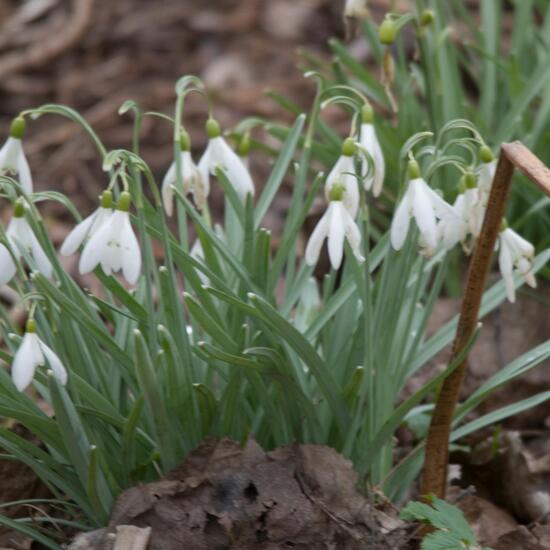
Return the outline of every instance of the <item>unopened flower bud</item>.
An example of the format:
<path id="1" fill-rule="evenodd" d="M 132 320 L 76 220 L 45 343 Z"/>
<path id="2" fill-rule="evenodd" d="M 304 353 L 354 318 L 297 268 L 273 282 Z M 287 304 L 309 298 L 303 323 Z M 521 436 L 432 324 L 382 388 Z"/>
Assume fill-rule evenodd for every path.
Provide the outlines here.
<path id="1" fill-rule="evenodd" d="M 434 21 L 435 17 L 433 10 L 427 9 L 421 13 L 420 20 L 420 24 L 423 26 L 427 26 L 431 24 Z"/>
<path id="2" fill-rule="evenodd" d="M 381 43 L 387 45 L 392 44 L 395 40 L 397 33 L 397 28 L 394 22 L 387 16 L 382 23 L 379 28 L 379 38 Z"/>

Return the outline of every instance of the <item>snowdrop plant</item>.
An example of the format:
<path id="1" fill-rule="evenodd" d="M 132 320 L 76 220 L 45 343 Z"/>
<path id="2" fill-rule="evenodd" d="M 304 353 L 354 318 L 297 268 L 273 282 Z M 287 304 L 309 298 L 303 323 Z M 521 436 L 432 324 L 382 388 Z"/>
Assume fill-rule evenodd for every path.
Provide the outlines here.
<path id="1" fill-rule="evenodd" d="M 202 210 L 188 199 L 181 153 L 182 122 L 187 94 L 205 89 L 197 77 L 185 77 L 176 84 L 176 106 L 171 128 L 165 116 L 160 121 L 173 136 L 175 173 L 171 188 L 174 224 L 168 225 L 163 190 L 134 142 L 130 150 L 107 151 L 97 134 L 75 111 L 60 105 L 44 105 L 23 116 L 63 116 L 80 125 L 96 146 L 110 180 L 99 209 L 77 225 L 60 250 L 66 254 L 82 248 L 78 271 L 97 277 L 96 291 L 83 290 L 78 274 L 65 271 L 35 206 L 46 196 L 74 209 L 62 194 L 30 194 L 16 202 L 17 219 L 25 219 L 50 268 L 35 253 L 32 242 L 0 233 L 0 241 L 16 267 L 8 282 L 24 309 L 32 304 L 25 336 L 5 306 L 0 306 L 0 413 L 25 425 L 42 442 L 43 448 L 0 427 L 0 448 L 35 471 L 52 492 L 56 505 L 67 504 L 63 515 L 89 527 L 105 525 L 118 494 L 130 485 L 154 480 L 177 465 L 205 436 L 229 436 L 241 441 L 252 434 L 266 449 L 301 441 L 330 445 L 353 461 L 364 491 L 374 486 L 396 501 L 406 493 L 422 464 L 422 437 L 408 459 L 396 460 L 393 432 L 432 409 L 434 391 L 456 366 L 452 364 L 404 400 L 400 397 L 407 381 L 452 341 L 457 319 L 453 319 L 429 336 L 425 329 L 449 268 L 449 255 L 438 229 L 455 211 L 436 193 L 439 171 L 451 165 L 439 137 L 418 133 L 403 144 L 397 158 L 385 157 L 403 168 L 413 156 L 401 201 L 391 231 L 379 231 L 379 199 L 366 192 L 360 138 L 340 139 L 330 175 L 325 179 L 313 158 L 314 141 L 328 129 L 319 117 L 325 90 L 319 89 L 309 114 L 299 114 L 287 132 L 266 180 L 255 195 L 249 170 L 223 139 L 217 123 L 207 122 L 208 146 L 199 164 L 203 185 L 213 173 L 220 184 L 211 193 L 223 193 L 233 216 L 209 213 L 207 198 Z M 453 439 L 549 399 L 548 391 L 469 422 L 466 415 L 493 390 L 550 357 L 548 341 L 510 364 L 459 408 Z M 285 180 L 291 184 L 290 206 L 276 248 L 265 219 Z M 548 249 L 533 257 L 506 234 L 503 238 L 512 263 L 522 274 L 538 272 L 550 256 Z M 481 316 L 487 315 L 507 298 L 506 282 L 500 280 L 485 292 Z M 315 199 L 323 196 L 324 184 L 328 207 L 310 236 L 303 228 Z M 60 548 L 59 530 L 43 532 L 22 523 L 16 525 L 50 548 Z M 136 137 L 145 114 L 134 104 L 120 111 L 133 115 Z M 420 235 L 434 250 L 430 260 L 417 253 Z M 2 178 L 5 194 L 17 199 L 20 189 Z M 330 266 L 322 273 L 322 243 L 327 239 Z M 372 143 L 366 160 L 377 165 Z M 362 105 L 355 105 L 354 119 L 360 121 Z M 458 163 L 461 175 L 472 168 Z M 38 408 L 37 395 L 49 406 Z M 0 247 L 0 263 L 9 258 Z M 524 282 L 513 275 L 514 287 Z"/>

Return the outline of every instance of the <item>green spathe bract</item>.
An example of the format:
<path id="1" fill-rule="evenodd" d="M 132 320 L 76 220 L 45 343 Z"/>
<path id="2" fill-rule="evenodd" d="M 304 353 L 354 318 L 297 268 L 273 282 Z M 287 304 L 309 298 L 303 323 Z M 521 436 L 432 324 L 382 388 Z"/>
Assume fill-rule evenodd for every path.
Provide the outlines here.
<path id="1" fill-rule="evenodd" d="M 340 274 L 330 271 L 316 289 L 311 269 L 299 259 L 299 232 L 323 183 L 323 175 L 313 175 L 312 149 L 296 150 L 305 137 L 313 143 L 322 131 L 318 96 L 308 119 L 300 114 L 286 137 L 256 206 L 250 196 L 239 199 L 221 166 L 216 174 L 236 215 L 215 229 L 207 212 L 198 212 L 176 184 L 174 190 L 179 205 L 177 234 L 171 233 L 158 197 L 158 185 L 145 161 L 134 151 L 107 152 L 94 131 L 78 114 L 65 107 L 49 105 L 34 112 L 63 115 L 80 124 L 96 145 L 112 177 L 124 166 L 128 191 L 112 185 L 117 207 L 128 212 L 131 193 L 132 220 L 139 232 L 144 270 L 134 290 L 95 269 L 103 291 L 94 295 L 80 288 L 61 266 L 31 197 L 25 215 L 54 268 L 53 280 L 37 272 L 27 279 L 22 271 L 12 284 L 25 302 L 33 302 L 36 332 L 59 356 L 69 372 L 67 386 L 62 386 L 44 371 L 37 372 L 34 388 L 56 413 L 49 418 L 30 396 L 16 391 L 6 369 L 0 369 L 0 413 L 24 425 L 44 443 L 44 448 L 0 428 L 0 448 L 33 469 L 60 502 L 67 497 L 66 514 L 89 527 L 105 525 L 113 502 L 124 488 L 156 479 L 175 466 L 206 436 L 228 436 L 243 442 L 251 433 L 266 449 L 299 441 L 330 445 L 354 461 L 363 490 L 370 484 L 382 484 L 393 499 L 404 493 L 417 471 L 417 462 L 393 463 L 393 433 L 405 418 L 418 414 L 417 405 L 429 398 L 453 366 L 401 403 L 398 396 L 409 379 L 453 339 L 456 317 L 428 338 L 425 329 L 449 267 L 449 259 L 441 249 L 429 261 L 417 255 L 417 232 L 412 229 L 400 253 L 389 247 L 389 235 L 376 227 L 378 208 L 362 193 L 359 219 L 365 263 L 359 263 L 348 249 Z M 461 423 L 466 413 L 494 389 L 545 360 L 550 354 L 548 343 L 512 363 L 459 409 L 456 430 L 474 429 Z M 271 234 L 261 225 L 285 176 L 292 182 L 293 198 L 277 251 L 271 250 Z M 2 307 L 0 333 L 7 345 L 0 358 L 9 365 L 20 341 L 15 323 Z M 507 296 L 501 280 L 486 291 L 481 315 L 492 312 Z M 411 138 L 399 157 L 404 167 L 409 154 L 420 152 L 429 135 L 421 134 Z M 422 175 L 437 169 L 444 138 L 431 155 L 422 153 Z M 543 393 L 527 403 L 503 409 L 497 419 L 549 398 Z M 41 541 L 45 536 L 22 522 L 17 527 Z M 550 255 L 546 250 L 535 261 L 533 272 L 540 270 Z M 193 225 L 200 248 L 188 241 L 188 223 Z M 47 539 L 50 548 L 59 548 L 54 535 Z M 0 523 L 12 527 L 14 522 L 0 517 Z M 229 235 L 241 235 L 238 241 L 228 242 Z M 153 204 L 145 187 L 153 189 Z M 110 193 L 102 195 L 110 208 Z"/>

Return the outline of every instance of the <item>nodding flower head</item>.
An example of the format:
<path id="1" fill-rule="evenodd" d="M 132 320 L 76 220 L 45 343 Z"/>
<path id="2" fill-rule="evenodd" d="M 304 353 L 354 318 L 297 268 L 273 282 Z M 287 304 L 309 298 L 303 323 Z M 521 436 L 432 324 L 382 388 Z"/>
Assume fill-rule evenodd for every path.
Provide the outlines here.
<path id="1" fill-rule="evenodd" d="M 373 124 L 374 115 L 372 107 L 367 104 L 362 109 L 362 122 L 360 130 L 360 140 L 361 148 L 369 154 L 373 162 L 372 171 L 367 177 L 368 172 L 365 169 L 363 177 L 366 177 L 365 182 L 365 189 L 368 191 L 372 189 L 374 196 L 378 196 L 382 190 L 385 174 L 385 162 L 381 146 L 378 139 L 375 128 Z"/>
<path id="2" fill-rule="evenodd" d="M 36 268 L 47 277 L 51 277 L 53 269 L 51 263 L 28 222 L 25 218 L 26 207 L 24 200 L 20 198 L 15 202 L 13 216 L 7 228 L 6 235 L 11 246 L 12 252 L 17 259 L 21 258 L 24 252 L 28 253 L 36 264 Z"/>
<path id="3" fill-rule="evenodd" d="M 391 226 L 391 238 L 392 246 L 397 250 L 401 249 L 407 236 L 411 218 L 415 219 L 423 242 L 428 250 L 435 250 L 440 240 L 441 234 L 437 227 L 438 221 L 443 221 L 455 216 L 453 209 L 442 197 L 431 188 L 421 176 L 419 165 L 415 160 L 410 160 L 408 169 L 409 181 L 406 191 L 397 208 Z"/>
<path id="4" fill-rule="evenodd" d="M 308 265 L 315 266 L 318 260 L 323 242 L 327 238 L 329 257 L 333 269 L 339 269 L 343 260 L 344 242 L 347 239 L 353 253 L 359 262 L 363 262 L 364 258 L 360 252 L 361 236 L 360 231 L 345 205 L 347 190 L 345 186 L 336 184 L 331 189 L 329 193 L 329 206 L 315 228 L 308 242 L 305 253 L 305 260 Z"/>
<path id="5" fill-rule="evenodd" d="M 193 161 L 191 153 L 191 144 L 189 135 L 184 129 L 181 133 L 179 144 L 180 146 L 180 167 L 181 179 L 183 186 L 182 190 L 184 194 L 192 193 L 195 204 L 201 211 L 204 207 L 209 193 L 209 179 L 202 177 L 201 173 Z M 173 187 L 177 185 L 178 181 L 177 174 L 177 162 L 174 160 L 165 175 L 162 184 L 162 194 L 163 204 L 167 215 L 171 216 L 173 212 L 173 198 L 174 194 Z"/>
<path id="6" fill-rule="evenodd" d="M 357 147 L 353 138 L 347 138 L 343 143 L 340 156 L 327 177 L 325 183 L 325 197 L 329 202 L 331 191 L 334 186 L 342 186 L 345 190 L 343 200 L 343 204 L 353 219 L 356 217 L 359 206 L 359 196 L 358 177 L 356 172 L 354 156 L 357 151 Z"/>
<path id="7" fill-rule="evenodd" d="M 53 374 L 63 386 L 67 381 L 67 372 L 61 361 L 54 351 L 43 342 L 36 333 L 36 322 L 32 319 L 28 319 L 26 326 L 26 332 L 22 340 L 19 348 L 15 354 L 11 369 L 12 379 L 17 389 L 22 392 L 26 389 L 33 380 L 36 370 L 40 366 L 49 366 Z"/>
<path id="8" fill-rule="evenodd" d="M 81 245 L 88 239 L 92 237 L 107 221 L 112 216 L 113 212 L 112 208 L 113 200 L 111 191 L 107 190 L 102 193 L 100 200 L 100 205 L 93 213 L 76 225 L 66 238 L 61 246 L 60 253 L 64 256 L 69 256 L 76 252 Z"/>
<path id="9" fill-rule="evenodd" d="M 515 302 L 515 286 L 513 276 L 513 271 L 516 270 L 523 278 L 528 285 L 534 288 L 536 287 L 536 280 L 532 270 L 534 256 L 535 250 L 533 245 L 510 228 L 504 219 L 499 238 L 499 267 L 506 286 L 507 296 L 510 302 Z"/>
<path id="10" fill-rule="evenodd" d="M 10 129 L 10 135 L 0 150 L 0 174 L 17 177 L 20 185 L 26 193 L 31 194 L 33 191 L 33 183 L 30 169 L 23 150 L 22 142 L 26 129 L 26 123 L 24 117 L 17 117 L 12 121 Z"/>
<path id="11" fill-rule="evenodd" d="M 119 198 L 115 212 L 109 217 L 88 241 L 85 246 L 79 264 L 79 270 L 81 274 L 89 273 L 99 265 L 108 276 L 121 270 L 128 283 L 135 284 L 139 277 L 141 269 L 141 253 L 138 242 L 131 225 L 129 213 L 131 198 L 129 193 L 123 191 Z"/>
<path id="12" fill-rule="evenodd" d="M 241 199 L 245 201 L 248 194 L 253 196 L 255 191 L 254 184 L 247 167 L 243 161 L 229 146 L 221 135 L 221 129 L 219 123 L 214 119 L 210 118 L 206 124 L 206 129 L 209 140 L 207 147 L 199 162 L 198 167 L 205 189 L 209 189 L 209 176 L 214 175 L 218 168 L 222 169 L 233 187 Z"/>

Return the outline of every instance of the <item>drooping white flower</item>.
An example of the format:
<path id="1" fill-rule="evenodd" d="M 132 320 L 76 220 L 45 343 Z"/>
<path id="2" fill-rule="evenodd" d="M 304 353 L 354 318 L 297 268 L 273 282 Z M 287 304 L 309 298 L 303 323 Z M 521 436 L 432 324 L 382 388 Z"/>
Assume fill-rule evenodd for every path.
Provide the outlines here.
<path id="1" fill-rule="evenodd" d="M 216 169 L 221 168 L 224 172 L 240 198 L 244 201 L 247 195 L 254 195 L 255 189 L 250 173 L 240 157 L 232 150 L 221 135 L 221 130 L 219 124 L 213 119 L 209 119 L 206 126 L 209 139 L 208 145 L 199 162 L 198 167 L 205 189 L 209 189 L 209 178 L 210 174 L 215 175 Z"/>
<path id="2" fill-rule="evenodd" d="M 461 178 L 458 195 L 452 206 L 454 212 L 454 216 L 448 216 L 441 221 L 438 225 L 439 232 L 443 239 L 446 248 L 449 249 L 459 242 L 460 242 L 465 252 L 470 255 L 475 240 L 479 234 L 482 220 L 478 220 L 478 211 L 477 207 L 480 195 L 475 176 L 471 173 L 467 173 Z M 471 234 L 472 238 L 468 239 Z"/>
<path id="3" fill-rule="evenodd" d="M 28 387 L 34 377 L 35 373 L 37 367 L 48 365 L 52 370 L 54 376 L 58 379 L 61 384 L 65 385 L 67 381 L 67 372 L 61 361 L 54 351 L 43 342 L 36 333 L 36 326 L 34 320 L 27 321 L 26 332 L 19 348 L 15 355 L 11 369 L 11 373 L 12 379 L 17 389 L 22 392 Z"/>
<path id="4" fill-rule="evenodd" d="M 373 111 L 371 105 L 365 105 L 362 110 L 362 123 L 360 129 L 360 143 L 362 148 L 368 152 L 372 159 L 374 165 L 373 171 L 365 181 L 365 188 L 368 192 L 372 189 L 374 196 L 378 196 L 381 192 L 385 175 L 385 162 L 382 150 L 373 123 Z"/>
<path id="5" fill-rule="evenodd" d="M 20 184 L 25 192 L 29 194 L 33 192 L 33 184 L 30 169 L 23 150 L 22 141 L 26 127 L 25 119 L 21 117 L 17 117 L 11 124 L 10 135 L 5 143 L 0 150 L 0 174 L 12 176 L 17 176 Z"/>
<path id="6" fill-rule="evenodd" d="M 16 265 L 9 251 L 6 246 L 0 243 L 0 287 L 8 283 L 15 275 L 17 270 Z"/>
<path id="7" fill-rule="evenodd" d="M 15 202 L 14 215 L 7 228 L 6 235 L 10 244 L 15 257 L 19 259 L 24 251 L 30 254 L 36 264 L 37 269 L 48 278 L 52 276 L 52 265 L 27 221 L 24 216 L 25 212 L 25 205 L 21 198 Z"/>
<path id="8" fill-rule="evenodd" d="M 424 243 L 430 250 L 435 250 L 441 237 L 445 235 L 444 231 L 438 230 L 437 223 L 439 219 L 445 224 L 456 216 L 451 206 L 440 197 L 422 178 L 416 161 L 409 161 L 409 183 L 406 191 L 394 214 L 391 227 L 391 242 L 394 249 L 400 250 L 404 244 L 408 231 L 411 217 L 414 217 Z M 449 243 L 451 240 L 451 234 L 448 235 Z"/>
<path id="9" fill-rule="evenodd" d="M 354 155 L 356 151 L 356 146 L 353 138 L 347 138 L 342 145 L 341 155 L 328 175 L 325 182 L 325 196 L 327 201 L 331 201 L 330 196 L 333 189 L 340 186 L 344 188 L 343 204 L 353 219 L 356 217 L 359 206 L 359 193 L 358 180 L 355 168 Z"/>
<path id="10" fill-rule="evenodd" d="M 128 283 L 135 284 L 139 277 L 141 269 L 141 253 L 137 239 L 132 228 L 129 215 L 130 201 L 130 194 L 124 191 L 120 196 L 116 210 L 89 240 L 85 246 L 79 264 L 79 270 L 82 275 L 93 271 L 98 264 L 104 271 L 108 276 L 121 270 Z"/>
<path id="11" fill-rule="evenodd" d="M 63 243 L 60 250 L 61 255 L 68 256 L 76 252 L 82 243 L 93 236 L 113 214 L 112 205 L 112 193 L 107 190 L 102 193 L 100 205 L 93 213 L 76 225 L 66 238 Z"/>
<path id="12" fill-rule="evenodd" d="M 338 270 L 342 262 L 345 238 L 347 240 L 353 253 L 359 262 L 365 261 L 360 250 L 361 236 L 360 231 L 353 218 L 344 203 L 345 188 L 341 186 L 332 189 L 328 208 L 318 223 L 310 237 L 305 252 L 305 260 L 308 265 L 315 266 L 319 258 L 321 247 L 326 237 L 328 241 L 328 248 L 329 258 L 333 269 Z"/>
<path id="13" fill-rule="evenodd" d="M 510 228 L 506 227 L 500 234 L 499 243 L 500 248 L 499 257 L 499 267 L 506 286 L 507 296 L 510 302 L 515 302 L 515 288 L 513 276 L 514 268 L 522 276 L 527 284 L 535 289 L 536 285 L 536 280 L 532 271 L 532 267 L 535 251 L 534 246 Z"/>
<path id="14" fill-rule="evenodd" d="M 193 161 L 190 150 L 190 140 L 187 132 L 183 132 L 180 141 L 180 168 L 184 194 L 192 193 L 195 203 L 200 210 L 204 208 L 209 192 L 209 178 L 204 179 L 199 170 Z M 173 212 L 173 199 L 174 191 L 172 186 L 177 185 L 176 167 L 176 162 L 173 161 L 164 177 L 162 184 L 162 195 L 164 207 L 167 215 L 171 216 Z"/>

